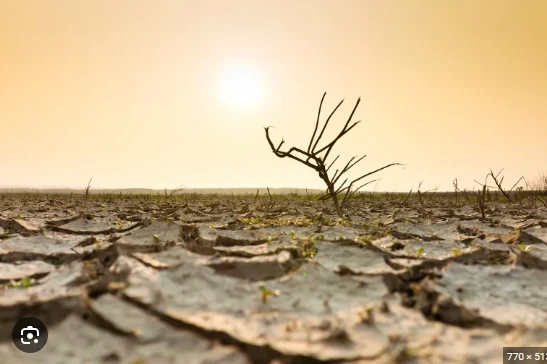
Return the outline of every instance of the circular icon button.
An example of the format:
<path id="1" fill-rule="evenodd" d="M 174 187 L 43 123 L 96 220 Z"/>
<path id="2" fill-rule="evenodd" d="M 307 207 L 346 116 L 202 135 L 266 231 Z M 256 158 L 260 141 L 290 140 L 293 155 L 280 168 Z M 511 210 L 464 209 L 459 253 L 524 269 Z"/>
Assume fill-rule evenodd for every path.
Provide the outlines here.
<path id="1" fill-rule="evenodd" d="M 46 345 L 48 338 L 48 331 L 46 325 L 39 319 L 32 317 L 27 317 L 18 321 L 15 325 L 12 331 L 12 339 L 16 347 L 20 350 L 26 353 L 34 353 L 39 351 Z"/>

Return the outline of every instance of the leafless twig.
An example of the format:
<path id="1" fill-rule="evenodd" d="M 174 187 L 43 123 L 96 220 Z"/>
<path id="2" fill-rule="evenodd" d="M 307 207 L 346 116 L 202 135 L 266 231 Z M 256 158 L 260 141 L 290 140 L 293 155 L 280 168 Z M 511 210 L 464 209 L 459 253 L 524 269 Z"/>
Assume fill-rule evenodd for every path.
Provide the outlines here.
<path id="1" fill-rule="evenodd" d="M 411 194 L 413 190 L 413 188 L 411 188 L 411 189 L 407 194 L 405 197 L 404 202 L 403 200 L 403 205 L 406 206 L 408 200 L 411 195 Z"/>
<path id="2" fill-rule="evenodd" d="M 87 187 L 85 189 L 85 201 L 87 201 L 89 197 L 90 191 L 91 186 L 92 178 L 91 178 L 88 183 Z"/>
<path id="3" fill-rule="evenodd" d="M 474 180 L 477 184 L 481 185 L 482 188 L 475 193 L 477 197 L 477 203 L 483 219 L 486 219 L 486 213 L 485 215 L 486 205 L 485 200 L 487 185 L 487 181 L 490 174 L 487 174 L 484 184 L 482 184 Z"/>

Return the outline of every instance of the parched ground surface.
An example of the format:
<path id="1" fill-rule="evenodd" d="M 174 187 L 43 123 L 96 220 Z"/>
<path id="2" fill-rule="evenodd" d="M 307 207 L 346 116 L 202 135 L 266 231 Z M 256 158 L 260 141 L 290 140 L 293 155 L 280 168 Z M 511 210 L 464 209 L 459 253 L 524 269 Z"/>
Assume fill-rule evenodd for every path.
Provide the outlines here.
<path id="1" fill-rule="evenodd" d="M 114 363 L 135 364 L 170 363 L 302 363 L 329 362 L 352 363 L 501 363 L 503 346 L 547 346 L 547 209 L 530 203 L 489 203 L 485 220 L 473 205 L 447 199 L 429 200 L 424 205 L 385 199 L 355 199 L 347 209 L 349 220 L 340 220 L 334 215 L 329 202 L 298 198 L 203 197 L 163 198 L 96 197 L 92 199 L 27 195 L 0 199 L 0 357 L 2 363 Z M 34 316 L 48 324 L 49 342 L 38 354 L 23 354 L 11 343 L 12 326 L 22 317 Z"/>

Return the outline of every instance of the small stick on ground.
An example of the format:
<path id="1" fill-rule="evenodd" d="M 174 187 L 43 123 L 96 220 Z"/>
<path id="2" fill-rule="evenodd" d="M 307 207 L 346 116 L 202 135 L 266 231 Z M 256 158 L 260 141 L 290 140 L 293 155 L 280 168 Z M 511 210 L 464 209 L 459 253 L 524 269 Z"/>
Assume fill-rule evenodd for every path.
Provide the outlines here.
<path id="1" fill-rule="evenodd" d="M 477 203 L 483 219 L 486 219 L 485 209 L 485 200 L 487 187 L 487 181 L 490 174 L 487 174 L 484 184 L 482 184 L 474 180 L 476 183 L 482 186 L 482 189 L 478 191 L 475 193 L 477 197 Z"/>
<path id="2" fill-rule="evenodd" d="M 455 198 L 456 206 L 458 206 L 458 181 L 456 177 L 453 182 L 453 184 L 455 191 Z"/>
<path id="3" fill-rule="evenodd" d="M 512 200 L 510 196 L 503 190 L 502 185 L 504 177 L 503 175 L 499 181 L 498 178 L 499 176 L 503 170 L 502 168 L 498 173 L 499 174 L 494 175 L 492 170 L 490 168 L 490 171 L 489 176 L 492 177 L 493 180 L 497 187 L 508 201 L 512 202 Z"/>
<path id="4" fill-rule="evenodd" d="M 254 200 L 254 204 L 256 205 L 259 194 L 259 190 L 257 187 L 257 189 Z"/>
<path id="5" fill-rule="evenodd" d="M 508 192 L 509 193 L 511 193 L 513 190 L 521 180 L 525 180 L 524 177 L 525 176 L 521 176 L 513 186 Z M 520 187 L 522 191 L 522 189 L 524 188 Z"/>
<path id="6" fill-rule="evenodd" d="M 413 190 L 413 188 L 411 188 L 411 189 L 407 194 L 403 202 L 403 205 L 406 206 L 407 204 L 407 202 L 409 198 L 410 197 Z"/>
<path id="7" fill-rule="evenodd" d="M 456 193 L 456 197 L 457 197 L 457 193 L 458 191 L 462 193 L 465 199 L 470 203 L 472 202 L 472 201 L 469 196 L 467 189 L 462 190 L 458 187 L 458 183 L 456 178 L 453 184 L 455 188 Z"/>
<path id="8" fill-rule="evenodd" d="M 482 189 L 482 194 L 479 190 L 478 198 L 479 196 L 478 201 L 480 210 L 482 218 L 484 219 L 486 218 L 485 213 L 485 199 L 486 185 L 484 185 Z"/>
<path id="9" fill-rule="evenodd" d="M 436 186 L 435 188 L 425 192 L 427 193 L 431 193 L 429 199 L 430 202 L 432 202 L 435 195 L 438 192 L 439 186 Z"/>
<path id="10" fill-rule="evenodd" d="M 269 202 L 267 206 L 266 207 L 266 211 L 269 212 L 275 205 L 275 201 L 273 199 L 272 195 L 271 195 L 269 187 L 267 187 L 267 190 L 269 198 Z"/>
<path id="11" fill-rule="evenodd" d="M 423 208 L 424 204 L 422 198 L 422 194 L 420 190 L 421 186 L 423 181 L 422 180 L 419 184 L 417 191 L 418 196 L 421 207 L 422 206 Z"/>
<path id="12" fill-rule="evenodd" d="M 87 187 L 85 189 L 85 201 L 87 201 L 89 197 L 90 191 L 91 186 L 92 178 L 91 178 L 88 183 Z"/>
<path id="13" fill-rule="evenodd" d="M 492 170 L 491 169 L 489 175 L 493 180 L 497 187 L 506 199 L 510 202 L 514 200 L 510 197 L 510 193 L 513 191 L 520 181 L 524 179 L 524 176 L 521 176 L 509 191 L 507 192 L 502 188 L 502 184 L 503 182 L 504 176 L 501 177 L 501 179 L 498 179 L 499 176 L 503 170 L 502 168 L 498 174 L 494 175 Z"/>

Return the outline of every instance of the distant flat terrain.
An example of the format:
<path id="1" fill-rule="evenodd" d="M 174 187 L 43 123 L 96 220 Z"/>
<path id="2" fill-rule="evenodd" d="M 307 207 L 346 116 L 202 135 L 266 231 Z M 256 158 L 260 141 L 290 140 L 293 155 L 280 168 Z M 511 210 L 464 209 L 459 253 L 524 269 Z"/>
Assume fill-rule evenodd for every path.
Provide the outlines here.
<path id="1" fill-rule="evenodd" d="M 256 194 L 258 189 L 260 194 L 268 194 L 268 188 L 202 188 L 198 189 L 190 188 L 186 189 L 182 188 L 177 190 L 180 194 L 188 193 L 229 195 L 234 194 L 241 195 Z M 0 194 L 36 193 L 45 194 L 81 194 L 85 193 L 84 188 L 80 189 L 52 188 L 17 188 L 1 187 Z M 145 194 L 143 195 L 152 194 L 164 194 L 165 190 L 138 188 L 110 189 L 92 189 L 90 189 L 90 194 Z M 278 188 L 269 188 L 271 194 L 299 194 L 303 195 L 310 194 L 319 194 L 325 191 L 320 189 Z M 174 189 L 167 189 L 167 193 L 171 193 Z"/>

